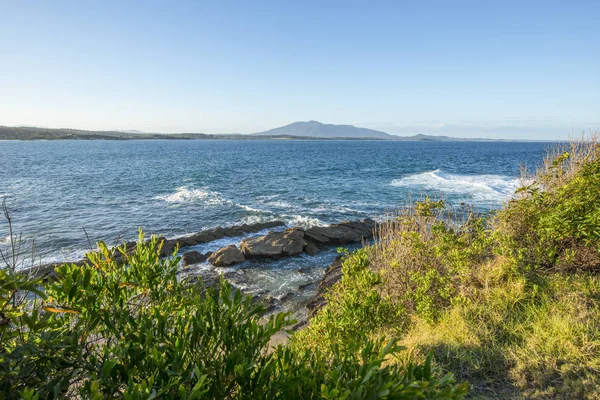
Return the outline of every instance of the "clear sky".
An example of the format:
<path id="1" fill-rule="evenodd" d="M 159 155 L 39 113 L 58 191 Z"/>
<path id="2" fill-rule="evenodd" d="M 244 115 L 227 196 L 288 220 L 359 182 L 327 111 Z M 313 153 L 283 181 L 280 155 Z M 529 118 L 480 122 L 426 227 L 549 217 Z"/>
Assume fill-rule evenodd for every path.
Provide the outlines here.
<path id="1" fill-rule="evenodd" d="M 360 125 L 402 135 L 422 133 L 475 137 L 556 139 L 583 131 L 600 129 L 600 1 L 410 1 L 207 1 L 0 1 L 0 125 L 27 125 L 101 130 L 136 129 L 152 132 L 251 132 L 264 130 L 299 120 L 317 120 L 327 123 Z"/>

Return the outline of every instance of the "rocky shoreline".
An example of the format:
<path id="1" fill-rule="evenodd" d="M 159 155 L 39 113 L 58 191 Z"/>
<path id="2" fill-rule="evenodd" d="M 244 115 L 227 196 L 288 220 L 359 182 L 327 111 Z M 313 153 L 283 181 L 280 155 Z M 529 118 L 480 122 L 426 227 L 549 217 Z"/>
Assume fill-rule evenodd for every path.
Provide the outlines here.
<path id="1" fill-rule="evenodd" d="M 215 252 L 205 256 L 212 265 L 219 267 L 230 266 L 250 259 L 277 258 L 299 255 L 304 252 L 312 256 L 316 255 L 321 249 L 335 245 L 342 245 L 352 243 L 358 243 L 372 237 L 372 232 L 376 224 L 374 220 L 367 219 L 358 221 L 348 221 L 323 227 L 314 227 L 306 228 L 296 227 L 287 229 L 282 232 L 270 231 L 266 235 L 255 238 L 250 238 L 242 240 L 239 246 L 231 245 L 222 248 Z M 184 257 L 189 254 L 185 252 Z"/>
<path id="2" fill-rule="evenodd" d="M 188 272 L 191 283 L 201 278 L 203 286 L 213 286 L 221 276 L 228 280 L 240 280 L 240 275 L 245 275 L 243 270 L 221 272 L 220 267 L 229 267 L 246 262 L 271 262 L 288 257 L 300 256 L 304 254 L 312 257 L 337 245 L 359 244 L 372 238 L 377 223 L 369 218 L 364 220 L 346 221 L 328 226 L 302 227 L 294 227 L 281 230 L 275 229 L 286 226 L 283 221 L 275 221 L 226 227 L 220 227 L 204 230 L 188 235 L 171 239 L 158 238 L 162 246 L 160 255 L 166 257 L 172 255 L 176 247 L 184 249 L 226 238 L 234 238 L 269 230 L 264 235 L 241 238 L 239 244 L 229 244 L 213 252 L 202 253 L 196 250 L 180 252 L 182 261 L 182 272 Z M 341 278 L 341 257 L 337 256 L 321 278 L 299 286 L 297 289 L 277 298 L 271 297 L 268 291 L 253 295 L 256 301 L 263 302 L 271 313 L 279 309 L 304 292 L 302 303 L 293 303 L 298 309 L 294 309 L 300 321 L 294 328 L 298 329 L 322 307 L 326 304 L 324 293 Z M 53 278 L 54 270 L 58 263 L 50 263 L 25 272 L 33 273 L 44 278 Z M 214 271 L 201 273 L 195 270 L 195 265 L 210 263 L 214 267 Z M 134 252 L 137 245 L 134 241 L 124 243 L 126 254 Z M 121 252 L 115 251 L 114 259 L 118 262 L 124 262 Z M 75 261 L 74 264 L 83 265 L 88 259 Z"/>

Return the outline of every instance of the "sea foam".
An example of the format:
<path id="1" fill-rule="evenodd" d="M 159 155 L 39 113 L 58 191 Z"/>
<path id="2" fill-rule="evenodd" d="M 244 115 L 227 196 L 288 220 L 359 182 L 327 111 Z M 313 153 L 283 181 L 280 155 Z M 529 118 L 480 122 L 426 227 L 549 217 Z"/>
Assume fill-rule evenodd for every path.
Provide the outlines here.
<path id="1" fill-rule="evenodd" d="M 516 189 L 521 186 L 521 180 L 518 178 L 499 175 L 462 175 L 449 173 L 439 170 L 410 175 L 400 179 L 396 179 L 391 182 L 391 186 L 419 189 L 430 191 L 437 191 L 453 195 L 467 195 L 476 200 L 498 202 L 505 200 L 513 195 Z"/>
<path id="2" fill-rule="evenodd" d="M 156 199 L 165 201 L 169 203 L 186 203 L 199 201 L 207 205 L 233 204 L 230 200 L 223 199 L 219 193 L 203 188 L 192 189 L 185 186 L 183 186 L 176 189 L 174 193 L 164 195 L 156 196 Z"/>

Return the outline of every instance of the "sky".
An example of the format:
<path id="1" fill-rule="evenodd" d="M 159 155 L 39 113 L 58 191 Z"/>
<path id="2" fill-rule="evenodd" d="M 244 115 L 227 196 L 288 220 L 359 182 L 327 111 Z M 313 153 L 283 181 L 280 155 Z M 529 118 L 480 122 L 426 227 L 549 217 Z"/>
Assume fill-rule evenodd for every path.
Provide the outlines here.
<path id="1" fill-rule="evenodd" d="M 600 1 L 410 1 L 168 1 L 0 1 L 0 125 L 19 125 L 96 130 L 138 130 L 154 132 L 252 133 L 298 121 L 317 120 L 326 123 L 358 125 L 400 135 L 445 134 L 452 136 L 515 139 L 560 139 L 585 131 L 600 131 Z"/>

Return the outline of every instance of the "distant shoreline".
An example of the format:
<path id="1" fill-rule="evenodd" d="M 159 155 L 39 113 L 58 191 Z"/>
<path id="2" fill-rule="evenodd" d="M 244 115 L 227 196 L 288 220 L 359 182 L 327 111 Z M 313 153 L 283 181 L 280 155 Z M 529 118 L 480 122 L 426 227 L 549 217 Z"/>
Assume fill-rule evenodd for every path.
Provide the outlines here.
<path id="1" fill-rule="evenodd" d="M 434 138 L 396 137 L 389 139 L 376 138 L 332 137 L 290 136 L 235 134 L 213 134 L 191 133 L 169 134 L 136 134 L 116 132 L 90 131 L 76 131 L 63 129 L 25 128 L 0 127 L 0 141 L 95 141 L 99 140 L 116 141 L 189 140 L 249 141 L 369 141 L 392 142 L 550 142 L 558 142 L 550 140 L 523 140 L 501 139 L 461 138 L 446 137 L 442 139 Z"/>
<path id="2" fill-rule="evenodd" d="M 113 141 L 130 140 L 242 140 L 246 141 L 267 140 L 277 140 L 281 141 L 290 140 L 305 141 L 309 140 L 320 141 L 326 140 L 343 141 L 369 140 L 391 142 L 523 142 L 554 142 L 550 140 L 523 140 L 472 138 L 461 138 L 445 136 L 435 136 L 419 134 L 412 136 L 399 136 L 389 135 L 383 132 L 368 130 L 358 130 L 361 132 L 366 131 L 365 136 L 357 136 L 356 132 L 358 128 L 351 126 L 338 126 L 321 124 L 313 121 L 308 123 L 296 123 L 291 125 L 310 124 L 305 130 L 287 130 L 285 134 L 280 131 L 284 128 L 277 128 L 277 133 L 271 131 L 252 134 L 239 134 L 173 133 L 174 134 L 115 131 L 91 131 L 75 129 L 61 128 L 19 127 L 0 126 L 0 140 L 36 141 L 41 140 L 109 140 Z M 310 130 L 316 123 L 319 128 L 324 127 L 321 131 Z M 370 136 L 376 134 L 387 135 L 384 137 Z M 332 133 L 330 129 L 337 129 Z M 341 136 L 347 133 L 350 136 Z"/>

